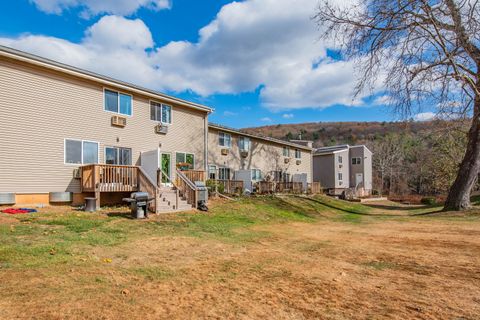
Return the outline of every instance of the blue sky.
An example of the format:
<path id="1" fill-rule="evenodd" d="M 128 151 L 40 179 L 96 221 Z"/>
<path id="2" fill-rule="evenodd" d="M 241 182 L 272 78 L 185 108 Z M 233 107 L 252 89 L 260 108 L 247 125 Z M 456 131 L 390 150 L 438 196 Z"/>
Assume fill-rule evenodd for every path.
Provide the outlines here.
<path id="1" fill-rule="evenodd" d="M 9 46 L 138 84 L 186 99 L 212 106 L 217 111 L 210 117 L 212 121 L 238 128 L 283 123 L 330 121 L 394 121 L 394 116 L 384 105 L 385 98 L 379 85 L 375 92 L 353 99 L 351 94 L 355 84 L 353 63 L 342 61 L 332 46 L 318 39 L 318 31 L 311 18 L 317 1 L 307 0 L 247 0 L 240 2 L 221 0 L 39 0 L 0 1 L 0 44 Z M 428 118 L 430 113 L 423 113 L 418 118 Z"/>

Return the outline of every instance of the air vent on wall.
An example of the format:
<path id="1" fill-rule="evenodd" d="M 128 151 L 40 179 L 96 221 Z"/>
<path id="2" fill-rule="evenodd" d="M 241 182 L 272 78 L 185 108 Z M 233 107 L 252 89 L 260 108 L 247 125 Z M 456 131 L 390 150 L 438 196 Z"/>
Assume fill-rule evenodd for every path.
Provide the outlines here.
<path id="1" fill-rule="evenodd" d="M 301 160 L 297 160 L 296 163 L 298 165 L 302 164 L 301 163 Z"/>
<path id="2" fill-rule="evenodd" d="M 290 158 L 285 158 L 284 161 L 285 164 L 288 164 L 290 162 Z"/>
<path id="3" fill-rule="evenodd" d="M 228 155 L 229 153 L 229 149 L 223 148 L 225 149 L 221 149 L 221 154 L 224 155 Z"/>

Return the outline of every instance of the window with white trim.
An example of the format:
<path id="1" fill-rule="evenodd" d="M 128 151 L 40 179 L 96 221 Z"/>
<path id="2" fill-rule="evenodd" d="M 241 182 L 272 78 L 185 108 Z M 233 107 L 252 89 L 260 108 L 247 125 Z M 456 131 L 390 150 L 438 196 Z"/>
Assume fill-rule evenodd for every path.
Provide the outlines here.
<path id="1" fill-rule="evenodd" d="M 223 132 L 219 132 L 219 146 L 225 147 L 226 148 L 230 148 L 231 146 L 231 135 L 227 133 Z"/>
<path id="2" fill-rule="evenodd" d="M 130 116 L 132 115 L 132 96 L 130 95 L 106 89 L 104 89 L 104 110 Z"/>
<path id="3" fill-rule="evenodd" d="M 212 180 L 216 180 L 216 175 L 217 177 L 216 171 L 217 173 L 217 167 L 214 165 L 209 165 L 208 169 L 209 179 Z"/>
<path id="4" fill-rule="evenodd" d="M 301 151 L 299 149 L 295 149 L 295 158 L 297 159 L 301 159 Z"/>
<path id="5" fill-rule="evenodd" d="M 251 172 L 252 177 L 252 181 L 261 181 L 262 179 L 262 174 L 261 170 L 257 169 L 252 169 Z"/>
<path id="6" fill-rule="evenodd" d="M 150 104 L 150 119 L 156 121 L 167 124 L 171 124 L 171 119 L 172 107 L 169 105 L 167 105 L 151 101 Z"/>
<path id="7" fill-rule="evenodd" d="M 186 167 L 193 170 L 195 167 L 195 155 L 191 153 L 177 152 L 176 153 L 176 164 L 184 164 L 183 168 L 184 167 Z"/>
<path id="8" fill-rule="evenodd" d="M 283 148 L 283 156 L 286 157 L 290 157 L 290 148 L 285 146 Z"/>
<path id="9" fill-rule="evenodd" d="M 69 139 L 65 139 L 65 149 L 64 162 L 67 164 L 98 164 L 98 153 L 99 143 L 95 142 L 80 140 Z"/>
<path id="10" fill-rule="evenodd" d="M 230 168 L 225 167 L 221 167 L 220 169 L 219 167 L 219 180 L 230 180 L 231 175 L 231 171 Z"/>
<path id="11" fill-rule="evenodd" d="M 342 156 L 338 156 L 338 163 L 341 163 L 339 164 L 343 163 L 343 157 Z"/>
<path id="12" fill-rule="evenodd" d="M 116 165 L 126 165 L 131 166 L 132 164 L 132 149 L 128 148 L 118 147 L 105 147 L 105 164 Z"/>
<path id="13" fill-rule="evenodd" d="M 360 165 L 361 163 L 361 158 L 359 157 L 354 157 L 356 158 L 352 158 L 352 165 Z"/>
<path id="14" fill-rule="evenodd" d="M 246 137 L 240 137 L 238 142 L 240 151 L 249 151 L 250 149 L 251 141 L 250 143 L 250 138 Z"/>
<path id="15" fill-rule="evenodd" d="M 341 181 L 343 180 L 343 173 L 338 173 L 338 180 Z"/>

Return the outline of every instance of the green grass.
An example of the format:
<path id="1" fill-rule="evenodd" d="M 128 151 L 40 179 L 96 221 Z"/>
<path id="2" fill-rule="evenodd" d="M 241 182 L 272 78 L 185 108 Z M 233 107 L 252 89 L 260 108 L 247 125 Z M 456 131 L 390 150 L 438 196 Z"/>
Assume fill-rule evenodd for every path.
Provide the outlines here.
<path id="1" fill-rule="evenodd" d="M 4 224 L 0 225 L 0 268 L 36 268 L 57 265 L 79 265 L 91 263 L 91 259 L 82 259 L 78 257 L 88 257 L 93 247 L 111 248 L 144 238 L 168 236 L 183 236 L 209 239 L 234 244 L 246 244 L 270 236 L 268 232 L 256 227 L 261 225 L 294 222 L 310 223 L 323 219 L 340 223 L 363 223 L 382 218 L 367 216 L 373 209 L 365 205 L 333 199 L 325 196 L 303 197 L 291 196 L 287 197 L 260 197 L 242 198 L 237 201 L 225 203 L 214 207 L 209 213 L 187 214 L 179 214 L 169 218 L 153 219 L 149 221 L 139 221 L 128 219 L 120 215 L 109 216 L 101 213 L 92 214 L 73 211 L 67 214 L 37 213 L 26 216 L 18 216 L 19 223 L 8 225 Z M 152 273 L 157 271 L 142 270 L 151 277 L 162 277 Z M 417 210 L 428 210 L 427 206 Z M 314 250 L 315 248 L 305 248 L 305 250 Z"/>

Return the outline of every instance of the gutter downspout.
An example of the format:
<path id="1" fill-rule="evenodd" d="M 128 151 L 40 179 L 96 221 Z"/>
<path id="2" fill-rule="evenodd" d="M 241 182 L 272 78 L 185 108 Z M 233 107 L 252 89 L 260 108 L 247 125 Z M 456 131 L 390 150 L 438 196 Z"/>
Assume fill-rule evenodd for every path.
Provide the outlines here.
<path id="1" fill-rule="evenodd" d="M 208 177 L 208 117 L 209 113 L 207 113 L 204 118 L 204 163 L 205 173 Z"/>

